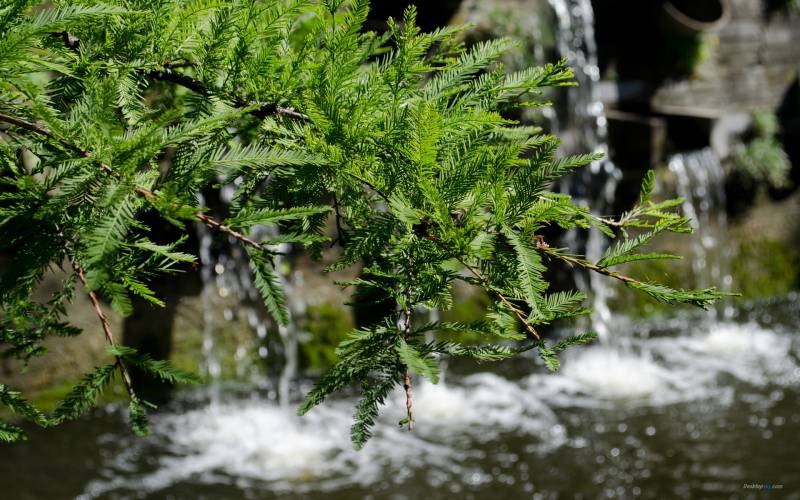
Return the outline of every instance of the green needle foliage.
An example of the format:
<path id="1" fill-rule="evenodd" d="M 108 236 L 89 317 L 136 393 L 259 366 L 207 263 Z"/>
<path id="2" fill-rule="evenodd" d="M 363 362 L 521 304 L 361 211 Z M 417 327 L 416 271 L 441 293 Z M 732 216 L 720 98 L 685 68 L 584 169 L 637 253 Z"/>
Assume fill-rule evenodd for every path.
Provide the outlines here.
<path id="1" fill-rule="evenodd" d="M 193 382 L 195 377 L 115 343 L 99 302 L 103 299 L 121 315 L 131 314 L 131 295 L 164 305 L 148 285 L 159 275 L 189 270 L 197 258 L 178 249 L 183 240 L 157 242 L 143 215 L 157 216 L 188 232 L 190 224 L 205 224 L 246 246 L 254 281 L 276 322 L 290 321 L 273 262 L 275 243 L 302 245 L 315 257 L 325 245 L 338 245 L 342 255 L 330 269 L 364 265 L 358 281 L 344 283 L 395 301 L 397 309 L 369 328 L 354 330 L 337 350 L 339 362 L 324 375 L 299 411 L 304 414 L 337 390 L 354 384 L 362 388 L 351 436 L 358 447 L 368 439 L 382 402 L 397 384 L 406 389 L 409 429 L 413 423 L 412 380 L 418 376 L 437 381 L 439 356 L 465 356 L 480 361 L 497 361 L 535 349 L 549 369 L 558 369 L 558 354 L 568 347 L 593 340 L 590 333 L 550 344 L 538 333 L 538 326 L 587 313 L 582 292 L 551 292 L 544 274 L 551 265 L 580 266 L 622 281 L 660 301 L 707 306 L 722 295 L 714 290 L 677 290 L 625 276 L 609 268 L 633 260 L 673 257 L 640 252 L 653 236 L 665 231 L 689 232 L 687 221 L 673 212 L 678 202 L 651 202 L 652 175 L 646 179 L 639 204 L 619 219 L 601 219 L 551 189 L 553 182 L 599 158 L 590 154 L 558 158 L 559 139 L 506 117 L 515 108 L 537 105 L 542 89 L 574 84 L 566 61 L 507 74 L 498 60 L 515 45 L 508 39 L 485 41 L 466 49 L 457 26 L 421 33 L 412 7 L 383 34 L 365 31 L 368 0 L 131 0 L 47 2 L 16 0 L 0 8 L 0 163 L 0 250 L 12 260 L 2 271 L 0 335 L 4 355 L 25 360 L 46 353 L 41 343 L 52 335 L 73 336 L 81 333 L 65 319 L 65 306 L 76 293 L 89 295 L 109 343 L 109 363 L 86 376 L 50 416 L 33 409 L 21 395 L 1 385 L 0 404 L 42 426 L 74 418 L 92 407 L 113 378 L 119 377 L 129 390 L 132 429 L 145 434 L 147 403 L 137 396 L 126 371 L 128 366 L 166 381 Z M 494 302 L 481 322 L 419 324 L 419 312 L 452 307 L 454 282 L 461 281 L 488 294 Z M 598 264 L 546 244 L 540 232 L 553 227 L 597 230 L 619 238 Z M 197 201 L 200 190 L 217 184 L 236 187 L 226 219 L 214 219 Z M 67 270 L 62 289 L 47 304 L 34 301 L 33 291 L 52 267 Z M 13 441 L 24 435 L 19 428 L 3 423 L 0 438 Z M 335 217 L 338 235 L 332 243 L 321 232 L 324 222 Z M 480 344 L 457 339 L 478 337 Z"/>

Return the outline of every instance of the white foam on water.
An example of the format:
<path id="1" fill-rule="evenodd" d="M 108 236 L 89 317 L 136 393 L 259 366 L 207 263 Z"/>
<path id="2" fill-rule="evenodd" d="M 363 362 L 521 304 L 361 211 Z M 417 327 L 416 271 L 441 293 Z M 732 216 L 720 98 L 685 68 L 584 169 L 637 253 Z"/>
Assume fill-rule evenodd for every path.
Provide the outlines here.
<path id="1" fill-rule="evenodd" d="M 154 492 L 183 481 L 212 483 L 234 478 L 267 483 L 271 491 L 330 491 L 349 485 L 368 485 L 392 479 L 396 474 L 424 468 L 440 476 L 460 476 L 467 473 L 459 464 L 474 454 L 464 440 L 489 441 L 504 432 L 528 435 L 532 452 L 545 452 L 566 442 L 564 429 L 549 408 L 534 398 L 520 385 L 490 373 L 467 376 L 459 387 L 418 383 L 415 389 L 415 429 L 410 433 L 396 424 L 405 414 L 404 392 L 398 389 L 383 410 L 373 437 L 361 451 L 354 451 L 349 436 L 354 401 L 330 401 L 316 408 L 303 417 L 295 416 L 293 407 L 285 408 L 270 402 L 252 400 L 215 404 L 183 413 L 156 415 L 152 423 L 153 436 L 148 441 L 167 448 L 158 451 L 158 463 L 155 472 L 133 477 L 125 475 L 136 456 L 148 454 L 147 450 L 127 455 L 106 475 L 112 479 L 90 483 L 83 498 L 92 498 L 110 491 L 126 489 Z"/>
<path id="2" fill-rule="evenodd" d="M 641 356 L 628 353 L 624 353 L 605 347 L 593 347 L 582 351 L 564 366 L 563 376 L 575 381 L 585 387 L 597 397 L 612 400 L 618 399 L 639 398 L 650 396 L 663 389 L 667 381 L 668 373 L 652 361 Z"/>
<path id="3" fill-rule="evenodd" d="M 687 336 L 634 339 L 630 349 L 622 350 L 604 346 L 572 349 L 565 358 L 561 372 L 553 376 L 534 374 L 527 379 L 528 386 L 549 404 L 558 407 L 612 407 L 619 404 L 630 405 L 656 406 L 703 399 L 714 400 L 724 404 L 730 402 L 733 395 L 731 383 L 722 378 L 732 377 L 741 383 L 759 387 L 769 384 L 785 385 L 800 382 L 800 368 L 793 353 L 791 337 L 750 324 L 714 323 L 705 330 Z"/>
<path id="4" fill-rule="evenodd" d="M 83 498 L 92 498 L 110 491 L 125 489 L 155 492 L 184 481 L 204 483 L 230 482 L 230 478 L 268 483 L 271 491 L 333 490 L 348 484 L 370 484 L 381 478 L 386 467 L 423 455 L 433 462 L 457 458 L 449 448 L 429 443 L 413 435 L 402 436 L 400 430 L 382 427 L 379 435 L 360 452 L 354 450 L 350 441 L 349 431 L 352 415 L 352 405 L 341 401 L 326 404 L 301 417 L 295 415 L 293 407 L 283 407 L 271 402 L 248 400 L 213 404 L 183 413 L 158 415 L 153 418 L 150 445 L 139 451 L 138 455 L 148 455 L 152 446 L 161 447 L 155 472 L 138 476 L 114 477 L 107 481 L 96 481 L 88 486 Z M 112 465 L 118 471 L 129 469 L 124 462 Z"/>
<path id="5" fill-rule="evenodd" d="M 675 371 L 691 374 L 698 380 L 704 381 L 712 377 L 717 378 L 721 375 L 731 376 L 741 382 L 756 386 L 763 386 L 767 384 L 788 385 L 799 382 L 797 375 L 800 368 L 796 360 L 796 353 L 792 345 L 792 336 L 782 335 L 754 324 L 738 324 L 726 322 L 712 324 L 708 330 L 697 335 L 672 338 L 658 339 L 651 343 L 653 351 L 668 365 Z"/>
<path id="6" fill-rule="evenodd" d="M 415 392 L 414 402 L 416 427 L 422 434 L 433 440 L 448 441 L 452 438 L 466 435 L 475 440 L 483 442 L 492 440 L 504 432 L 515 432 L 536 436 L 551 433 L 545 446 L 556 446 L 561 444 L 563 433 L 556 417 L 550 408 L 519 384 L 492 373 L 479 373 L 464 378 L 456 385 L 423 383 Z"/>
<path id="7" fill-rule="evenodd" d="M 564 358 L 562 371 L 556 374 L 536 373 L 516 382 L 492 373 L 481 373 L 458 379 L 456 383 L 435 385 L 416 380 L 414 401 L 415 429 L 411 434 L 396 424 L 405 416 L 405 397 L 400 387 L 392 394 L 375 429 L 375 435 L 361 452 L 352 448 L 349 433 L 355 401 L 340 399 L 326 402 L 303 417 L 294 415 L 294 408 L 256 399 L 214 403 L 184 412 L 155 415 L 152 422 L 153 436 L 146 440 L 136 440 L 102 471 L 105 479 L 91 482 L 82 498 L 92 498 L 109 492 L 132 491 L 156 492 L 182 482 L 251 484 L 269 491 L 332 491 L 353 485 L 368 486 L 387 481 L 404 481 L 414 472 L 433 480 L 463 484 L 476 471 L 473 458 L 481 456 L 474 443 L 488 443 L 510 433 L 525 441 L 526 451 L 544 455 L 568 442 L 568 437 L 554 410 L 576 407 L 601 409 L 634 406 L 656 406 L 699 400 L 729 404 L 738 386 L 790 385 L 800 383 L 800 369 L 790 336 L 750 325 L 721 323 L 690 336 L 632 339 L 630 350 L 605 347 L 574 347 Z M 136 472 L 144 457 L 151 461 L 146 473 Z"/>

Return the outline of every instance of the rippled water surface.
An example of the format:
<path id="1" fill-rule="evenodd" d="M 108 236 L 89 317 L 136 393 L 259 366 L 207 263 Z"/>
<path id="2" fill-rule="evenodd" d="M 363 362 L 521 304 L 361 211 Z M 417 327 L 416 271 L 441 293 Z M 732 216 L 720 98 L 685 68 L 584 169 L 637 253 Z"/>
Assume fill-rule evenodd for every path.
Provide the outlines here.
<path id="1" fill-rule="evenodd" d="M 615 332 L 628 338 L 614 347 L 596 346 L 572 349 L 558 374 L 544 373 L 532 358 L 505 365 L 481 365 L 479 373 L 454 366 L 444 384 L 418 386 L 415 399 L 416 427 L 411 435 L 395 424 L 403 415 L 403 395 L 397 391 L 371 441 L 360 453 L 352 450 L 348 437 L 353 401 L 344 399 L 327 403 L 300 419 L 293 410 L 252 396 L 252 391 L 224 391 L 214 403 L 200 396 L 173 403 L 154 416 L 152 437 L 136 439 L 124 428 L 124 415 L 112 407 L 56 430 L 34 432 L 27 443 L 4 447 L 0 460 L 1 498 L 334 498 L 592 498 L 755 497 L 763 493 L 742 488 L 745 482 L 784 485 L 770 494 L 777 498 L 800 498 L 800 346 L 797 340 L 800 300 L 794 296 L 744 310 L 731 323 L 679 318 L 647 325 L 619 324 Z"/>

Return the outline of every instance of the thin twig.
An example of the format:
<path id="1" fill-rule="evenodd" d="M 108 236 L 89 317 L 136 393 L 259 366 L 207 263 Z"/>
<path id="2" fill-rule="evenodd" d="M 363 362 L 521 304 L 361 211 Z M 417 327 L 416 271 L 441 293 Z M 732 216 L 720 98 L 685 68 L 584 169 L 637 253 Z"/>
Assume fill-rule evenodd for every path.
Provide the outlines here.
<path id="1" fill-rule="evenodd" d="M 558 259 L 573 265 L 577 265 L 584 268 L 600 274 L 614 278 L 628 284 L 643 284 L 635 279 L 604 267 L 602 267 L 585 259 L 580 258 L 576 256 L 561 254 L 555 249 L 546 244 L 543 240 L 538 239 L 535 248 L 541 253 Z"/>
<path id="2" fill-rule="evenodd" d="M 406 396 L 407 424 L 408 431 L 413 431 L 413 392 L 412 379 L 410 374 L 407 370 L 404 375 L 403 384 Z"/>
<path id="3" fill-rule="evenodd" d="M 79 148 L 68 142 L 56 137 L 44 126 L 19 118 L 1 113 L 0 114 L 0 121 L 24 128 L 44 136 L 56 142 L 63 147 L 72 151 L 77 152 L 83 155 L 83 151 Z"/>
<path id="4" fill-rule="evenodd" d="M 413 274 L 413 261 L 410 251 L 407 257 L 407 273 L 408 281 L 404 293 L 404 298 L 403 311 L 404 315 L 403 322 L 403 334 L 406 341 L 410 338 L 412 332 L 413 320 L 413 306 L 411 305 L 412 289 L 414 285 Z M 407 427 L 409 432 L 413 430 L 413 390 L 412 379 L 407 366 L 403 378 L 403 385 L 406 397 L 407 423 Z"/>
<path id="5" fill-rule="evenodd" d="M 380 190 L 373 184 L 365 179 L 351 172 L 345 172 L 345 173 L 363 184 L 374 192 L 384 200 L 387 204 L 391 204 L 388 196 Z"/>
<path id="6" fill-rule="evenodd" d="M 264 247 L 259 243 L 251 239 L 250 238 L 226 225 L 222 224 L 204 213 L 197 213 L 196 217 L 210 227 L 231 236 L 247 245 L 260 250 L 264 250 Z"/>
<path id="7" fill-rule="evenodd" d="M 532 335 L 536 340 L 540 340 L 540 336 L 533 326 L 529 322 L 523 311 L 513 304 L 504 294 L 493 288 L 487 279 L 476 269 L 468 264 L 460 257 L 455 258 L 489 289 L 490 289 L 491 293 L 507 307 L 516 316 L 518 320 L 522 322 L 528 333 Z"/>
<path id="8" fill-rule="evenodd" d="M 227 95 L 220 91 L 212 91 L 202 82 L 182 73 L 174 71 L 174 69 L 194 66 L 190 61 L 169 61 L 163 64 L 163 70 L 156 70 L 148 72 L 146 76 L 153 79 L 175 83 L 203 96 L 210 96 L 214 94 L 222 95 L 232 102 L 238 109 L 258 105 L 249 113 L 262 119 L 270 115 L 279 115 L 307 121 L 311 118 L 289 107 L 283 107 L 270 103 L 252 103 L 235 96 Z M 64 43 L 65 47 L 74 52 L 79 52 L 80 39 L 65 31 L 59 33 Z"/>
<path id="9" fill-rule="evenodd" d="M 310 118 L 306 115 L 297 111 L 293 108 L 279 106 L 273 103 L 261 103 L 248 101 L 240 97 L 227 94 L 221 91 L 209 89 L 202 81 L 193 78 L 183 73 L 172 71 L 173 66 L 165 65 L 165 69 L 147 72 L 147 77 L 156 80 L 171 82 L 181 86 L 203 96 L 220 95 L 233 103 L 238 108 L 256 107 L 249 113 L 259 118 L 265 118 L 266 116 L 275 115 L 285 116 L 301 120 L 308 121 Z"/>
<path id="10" fill-rule="evenodd" d="M 104 334 L 108 343 L 112 347 L 116 345 L 109 322 L 102 309 L 97 296 L 93 290 L 89 289 L 82 269 L 75 260 L 70 259 L 73 268 L 80 281 L 86 290 L 91 301 L 94 310 L 101 323 Z M 131 400 L 136 400 L 137 398 L 133 388 L 130 376 L 123 361 L 119 356 L 115 356 L 116 360 L 116 364 L 119 370 L 125 386 Z"/>
<path id="11" fill-rule="evenodd" d="M 335 214 L 335 221 L 337 233 L 337 239 L 331 242 L 331 249 L 337 242 L 344 243 L 345 237 L 341 223 L 341 216 L 339 203 L 336 195 L 334 192 L 333 197 L 333 206 Z"/>
<path id="12" fill-rule="evenodd" d="M 541 339 L 540 335 L 527 319 L 523 311 L 516 306 L 503 294 L 494 288 L 486 277 L 477 269 L 470 265 L 459 255 L 452 256 L 468 270 L 499 300 L 510 310 L 525 327 L 526 331 L 537 341 Z M 442 247 L 440 240 L 428 232 L 425 237 Z"/>
<path id="13" fill-rule="evenodd" d="M 80 155 L 84 158 L 93 159 L 92 153 L 56 136 L 50 130 L 43 126 L 23 119 L 0 113 L 0 122 L 5 122 L 31 131 L 44 136 L 65 148 Z M 259 250 L 265 250 L 264 246 L 232 228 L 217 221 L 208 215 L 202 212 L 197 212 L 196 217 L 206 225 L 216 230 L 227 234 L 235 238 L 243 243 Z M 134 191 L 141 196 L 154 200 L 160 200 L 159 195 L 145 188 L 139 186 L 135 186 Z M 96 161 L 100 168 L 104 173 L 118 180 L 122 180 L 120 176 L 110 166 L 100 161 Z"/>

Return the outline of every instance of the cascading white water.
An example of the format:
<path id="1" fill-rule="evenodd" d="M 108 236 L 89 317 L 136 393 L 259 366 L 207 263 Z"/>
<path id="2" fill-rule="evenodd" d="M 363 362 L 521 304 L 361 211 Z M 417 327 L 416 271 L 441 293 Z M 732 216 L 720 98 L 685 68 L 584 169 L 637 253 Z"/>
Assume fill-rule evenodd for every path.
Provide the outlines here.
<path id="1" fill-rule="evenodd" d="M 217 336 L 224 332 L 225 325 L 238 318 L 242 318 L 253 334 L 258 356 L 265 360 L 269 352 L 267 341 L 268 329 L 271 321 L 260 306 L 260 295 L 254 284 L 246 254 L 237 241 L 229 241 L 230 248 L 216 255 L 212 250 L 215 235 L 204 225 L 198 224 L 196 228 L 199 241 L 202 287 L 201 295 L 203 328 L 201 371 L 215 387 L 222 377 L 221 355 L 234 355 L 236 377 L 242 380 L 250 380 L 259 374 L 251 359 L 251 342 L 240 338 L 232 353 L 221 353 Z M 290 323 L 278 327 L 284 359 L 276 385 L 277 395 L 282 407 L 289 407 L 291 383 L 295 380 L 298 366 L 298 339 L 300 334 L 295 319 L 304 315 L 306 308 L 304 296 L 297 291 L 297 286 L 302 286 L 302 274 L 297 271 L 292 272 L 285 256 L 291 249 L 290 244 L 279 244 L 270 249 L 276 252 L 274 264 L 279 282 L 286 295 Z M 278 235 L 277 229 L 257 226 L 251 236 L 258 239 L 262 236 L 274 236 Z M 222 203 L 232 203 L 233 187 L 219 193 Z M 206 200 L 198 194 L 198 202 L 202 207 Z M 222 310 L 222 320 L 216 318 L 216 313 Z M 212 396 L 216 397 L 216 390 L 212 390 Z"/>
<path id="2" fill-rule="evenodd" d="M 566 102 L 562 110 L 563 118 L 550 124 L 556 128 L 555 133 L 564 138 L 567 152 L 592 152 L 608 155 L 607 136 L 607 120 L 603 104 L 595 95 L 595 88 L 600 76 L 594 30 L 594 14 L 590 0 L 549 0 L 559 24 L 557 40 L 560 55 L 568 58 L 574 69 L 578 86 L 569 88 L 566 93 Z M 561 186 L 562 191 L 570 193 L 578 203 L 586 205 L 593 213 L 604 216 L 608 214 L 613 203 L 617 185 L 622 174 L 607 157 L 591 164 L 589 168 L 564 181 Z M 606 280 L 597 275 L 576 270 L 574 278 L 579 288 L 590 292 L 593 312 L 591 319 L 592 327 L 604 342 L 609 342 L 611 313 L 607 303 L 613 291 Z M 597 231 L 591 231 L 586 239 L 579 231 L 571 231 L 566 237 L 569 248 L 584 252 L 588 260 L 599 260 L 608 243 L 606 237 Z"/>
<path id="3" fill-rule="evenodd" d="M 202 320 L 202 349 L 201 372 L 213 383 L 218 380 L 221 374 L 220 364 L 214 352 L 214 313 L 215 305 L 214 294 L 217 293 L 214 277 L 215 268 L 218 264 L 212 253 L 213 236 L 209 228 L 202 224 L 196 224 L 195 228 L 199 243 L 199 257 L 201 268 L 200 273 L 202 285 L 201 294 Z M 205 200 L 202 194 L 198 194 L 198 205 L 205 206 Z"/>
<path id="4" fill-rule="evenodd" d="M 297 291 L 298 286 L 302 286 L 302 272 L 289 270 L 285 273 L 283 268 L 288 266 L 284 259 L 283 254 L 289 251 L 291 246 L 285 243 L 277 246 L 277 253 L 274 262 L 280 284 L 287 298 L 287 309 L 289 320 L 288 325 L 279 325 L 279 333 L 284 345 L 284 364 L 279 378 L 278 391 L 280 406 L 285 409 L 289 408 L 291 384 L 297 376 L 298 362 L 298 340 L 301 333 L 297 327 L 297 319 L 305 314 L 306 304 L 302 294 Z"/>
<path id="5" fill-rule="evenodd" d="M 715 286 L 725 291 L 731 290 L 732 278 L 730 271 L 730 247 L 725 244 L 727 237 L 727 219 L 725 211 L 726 200 L 724 186 L 725 172 L 719 159 L 711 148 L 705 148 L 700 150 L 672 155 L 668 162 L 669 170 L 675 174 L 678 195 L 684 200 L 682 206 L 684 215 L 690 219 L 695 233 L 691 236 L 692 246 L 692 265 L 695 282 L 689 285 L 699 288 Z M 725 310 L 725 317 L 730 317 L 731 309 Z"/>
<path id="6" fill-rule="evenodd" d="M 594 14 L 590 0 L 548 0 L 556 16 L 558 24 L 557 37 L 557 48 L 560 56 L 568 58 L 570 64 L 575 70 L 575 76 L 578 86 L 568 89 L 566 93 L 567 104 L 560 110 L 568 116 L 556 132 L 564 139 L 567 149 L 584 152 L 588 150 L 600 153 L 607 153 L 607 147 L 605 143 L 607 122 L 603 103 L 595 98 L 595 86 L 600 77 L 594 29 Z"/>
<path id="7" fill-rule="evenodd" d="M 481 478 L 495 475 L 492 460 L 483 468 L 474 464 L 487 443 L 492 451 L 486 456 L 499 460 L 509 452 L 501 443 L 524 443 L 524 460 L 573 460 L 575 449 L 600 436 L 585 428 L 575 428 L 574 419 L 588 419 L 607 410 L 631 415 L 632 424 L 646 414 L 656 426 L 670 426 L 663 415 L 672 405 L 699 402 L 727 408 L 737 392 L 742 386 L 756 406 L 773 405 L 782 392 L 796 386 L 800 370 L 792 337 L 751 324 L 719 324 L 710 333 L 691 336 L 680 335 L 632 339 L 636 350 L 653 352 L 652 359 L 635 358 L 623 352 L 596 347 L 578 349 L 579 361 L 566 362 L 560 374 L 536 373 L 515 381 L 492 373 L 472 374 L 446 386 L 421 383 L 415 388 L 416 427 L 412 434 L 395 425 L 405 412 L 401 394 L 397 393 L 383 410 L 373 438 L 362 451 L 353 451 L 348 434 L 354 399 L 332 399 L 302 418 L 278 405 L 255 398 L 229 400 L 224 403 L 157 414 L 152 418 L 153 437 L 147 440 L 125 438 L 122 454 L 111 454 L 101 477 L 87 485 L 81 499 L 123 496 L 126 491 L 162 496 L 181 484 L 238 484 L 255 495 L 293 492 L 323 499 L 326 492 L 345 492 L 354 487 L 379 488 L 381 484 L 417 471 L 418 479 L 433 486 L 449 482 L 468 485 Z M 137 472 L 136 463 L 142 456 L 154 465 Z M 673 325 L 680 332 L 693 328 L 691 323 Z"/>

